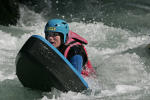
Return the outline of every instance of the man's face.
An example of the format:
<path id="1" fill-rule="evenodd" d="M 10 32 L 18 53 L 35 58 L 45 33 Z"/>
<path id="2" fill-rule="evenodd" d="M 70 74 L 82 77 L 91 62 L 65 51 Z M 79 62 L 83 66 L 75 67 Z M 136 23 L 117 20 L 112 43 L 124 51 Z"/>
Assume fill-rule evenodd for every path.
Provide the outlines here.
<path id="1" fill-rule="evenodd" d="M 61 43 L 61 38 L 59 34 L 61 33 L 51 33 L 45 38 L 56 48 L 60 47 Z"/>

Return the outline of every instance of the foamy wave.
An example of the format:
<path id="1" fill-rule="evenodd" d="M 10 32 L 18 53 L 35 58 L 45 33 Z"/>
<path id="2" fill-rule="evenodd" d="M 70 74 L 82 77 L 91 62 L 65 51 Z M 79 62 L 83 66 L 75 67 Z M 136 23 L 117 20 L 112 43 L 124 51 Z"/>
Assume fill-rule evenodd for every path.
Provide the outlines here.
<path id="1" fill-rule="evenodd" d="M 4 73 L 0 71 L 0 81 L 3 81 L 7 79 L 13 80 L 14 79 L 18 77 L 14 74 L 8 75 L 7 76 L 2 74 Z"/>

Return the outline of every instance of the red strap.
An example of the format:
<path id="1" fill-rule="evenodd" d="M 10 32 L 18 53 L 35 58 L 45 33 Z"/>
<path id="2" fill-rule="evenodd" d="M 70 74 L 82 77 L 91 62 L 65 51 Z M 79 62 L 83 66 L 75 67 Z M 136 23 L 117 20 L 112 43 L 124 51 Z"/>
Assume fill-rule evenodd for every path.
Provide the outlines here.
<path id="1" fill-rule="evenodd" d="M 90 61 L 88 59 L 88 61 L 85 66 L 85 70 L 84 68 L 81 73 L 83 76 L 88 76 L 92 74 L 95 74 L 95 70 L 94 70 Z M 74 43 L 69 45 L 65 51 L 64 54 L 65 57 L 67 58 L 69 50 L 70 50 L 70 48 L 76 45 L 81 45 L 81 43 L 77 42 Z M 86 53 L 86 54 L 88 58 L 87 52 L 84 46 L 83 47 Z"/>
<path id="2" fill-rule="evenodd" d="M 81 45 L 81 43 L 77 42 L 74 43 L 69 45 L 65 51 L 64 54 L 65 57 L 67 58 L 69 50 L 70 50 L 70 48 L 76 45 Z"/>
<path id="3" fill-rule="evenodd" d="M 85 66 L 86 69 L 83 69 L 81 73 L 83 75 L 88 76 L 92 74 L 95 74 L 96 73 L 90 61 L 89 59 Z M 84 46 L 83 47 L 86 53 L 87 57 L 88 57 L 87 51 L 86 50 Z"/>

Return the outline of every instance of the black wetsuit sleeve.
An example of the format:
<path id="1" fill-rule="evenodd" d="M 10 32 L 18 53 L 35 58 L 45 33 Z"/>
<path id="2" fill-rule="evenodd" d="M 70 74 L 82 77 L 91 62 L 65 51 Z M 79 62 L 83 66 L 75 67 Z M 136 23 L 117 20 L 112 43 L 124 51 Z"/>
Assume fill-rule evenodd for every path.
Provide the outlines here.
<path id="1" fill-rule="evenodd" d="M 76 46 L 71 47 L 68 53 L 68 55 L 67 59 L 70 61 L 71 58 L 76 55 L 81 55 L 83 59 L 83 65 L 86 63 L 87 59 L 87 58 L 84 48 L 83 49 L 82 45 L 74 45 Z"/>

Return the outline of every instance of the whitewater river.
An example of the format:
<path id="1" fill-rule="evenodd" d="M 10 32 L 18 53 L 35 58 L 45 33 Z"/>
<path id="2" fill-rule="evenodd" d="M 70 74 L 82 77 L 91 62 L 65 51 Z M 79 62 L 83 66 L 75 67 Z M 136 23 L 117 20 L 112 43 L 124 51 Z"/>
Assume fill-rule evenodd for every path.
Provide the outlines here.
<path id="1" fill-rule="evenodd" d="M 44 36 L 43 30 L 45 25 L 47 21 L 41 15 L 34 12 L 25 7 L 20 8 L 21 16 L 16 26 L 11 26 L 7 27 L 3 26 L 0 26 L 0 100 L 150 100 L 150 50 L 147 46 L 150 42 L 150 29 L 148 29 L 149 23 L 150 14 L 145 14 L 135 15 L 128 10 L 128 16 L 133 17 L 127 20 L 127 24 L 133 19 L 139 24 L 140 23 L 142 27 L 136 27 L 133 31 L 134 25 L 130 23 L 128 27 L 122 28 L 122 26 L 118 27 L 108 24 L 104 21 L 99 21 L 91 23 L 76 22 L 74 21 L 68 23 L 71 30 L 79 34 L 88 40 L 89 43 L 86 47 L 91 61 L 97 73 L 97 77 L 95 79 L 91 78 L 84 79 L 88 82 L 90 88 L 92 89 L 92 93 L 77 93 L 69 91 L 68 93 L 64 93 L 58 90 L 54 89 L 50 92 L 44 92 L 32 90 L 24 87 L 22 85 L 19 81 L 16 75 L 15 57 L 20 49 L 24 43 L 30 36 L 34 34 L 38 34 Z M 119 21 L 125 18 L 123 17 L 118 17 L 120 13 L 113 18 L 118 18 Z M 140 8 L 144 6 L 137 5 L 135 6 Z M 141 23 L 137 21 L 142 18 Z M 145 5 L 143 9 L 147 9 Z"/>

